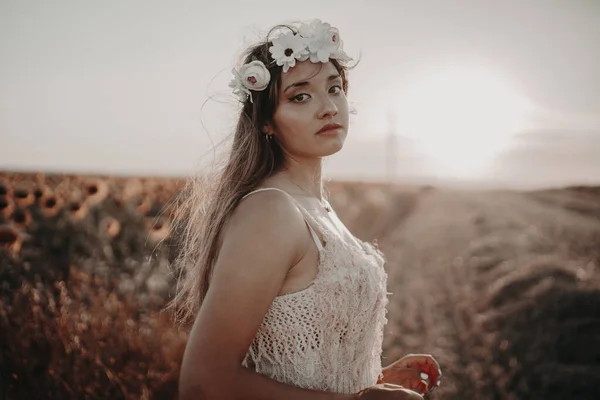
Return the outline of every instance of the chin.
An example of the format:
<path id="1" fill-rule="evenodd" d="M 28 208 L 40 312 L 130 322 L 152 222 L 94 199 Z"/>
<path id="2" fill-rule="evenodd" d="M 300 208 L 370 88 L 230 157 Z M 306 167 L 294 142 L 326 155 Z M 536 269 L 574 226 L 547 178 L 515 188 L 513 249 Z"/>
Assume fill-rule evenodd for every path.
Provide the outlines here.
<path id="1" fill-rule="evenodd" d="M 344 137 L 339 136 L 335 138 L 332 138 L 325 143 L 321 143 L 320 148 L 320 152 L 322 157 L 330 156 L 342 150 L 345 141 Z"/>

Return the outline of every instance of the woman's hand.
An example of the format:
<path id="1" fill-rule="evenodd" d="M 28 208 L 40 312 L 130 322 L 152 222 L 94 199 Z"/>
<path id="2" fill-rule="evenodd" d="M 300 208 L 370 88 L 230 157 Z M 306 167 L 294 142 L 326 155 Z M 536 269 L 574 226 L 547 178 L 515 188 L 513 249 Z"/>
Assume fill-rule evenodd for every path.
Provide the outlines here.
<path id="1" fill-rule="evenodd" d="M 356 398 L 362 400 L 423 400 L 423 396 L 413 391 L 394 384 L 382 383 L 364 389 L 358 393 Z"/>
<path id="2" fill-rule="evenodd" d="M 421 354 L 410 354 L 405 356 L 386 367 L 382 369 L 383 376 L 382 380 L 378 381 L 398 385 L 415 391 L 422 394 L 430 392 L 439 386 L 441 382 L 442 373 L 438 362 L 431 355 Z"/>

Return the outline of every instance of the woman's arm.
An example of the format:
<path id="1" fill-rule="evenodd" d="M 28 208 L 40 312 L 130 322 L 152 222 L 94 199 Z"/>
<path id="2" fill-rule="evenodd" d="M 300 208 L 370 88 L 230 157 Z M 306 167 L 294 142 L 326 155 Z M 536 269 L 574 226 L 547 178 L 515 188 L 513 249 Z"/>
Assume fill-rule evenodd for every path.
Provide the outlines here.
<path id="1" fill-rule="evenodd" d="M 289 269 L 302 259 L 312 242 L 303 218 L 298 209 L 286 195 L 275 191 L 266 191 L 249 196 L 235 210 L 223 234 L 223 243 L 214 267 L 209 289 L 190 333 L 184 354 L 180 377 L 180 399 L 232 399 L 352 399 L 351 395 L 341 395 L 302 389 L 270 379 L 242 366 L 242 362 L 271 304 L 280 291 Z"/>

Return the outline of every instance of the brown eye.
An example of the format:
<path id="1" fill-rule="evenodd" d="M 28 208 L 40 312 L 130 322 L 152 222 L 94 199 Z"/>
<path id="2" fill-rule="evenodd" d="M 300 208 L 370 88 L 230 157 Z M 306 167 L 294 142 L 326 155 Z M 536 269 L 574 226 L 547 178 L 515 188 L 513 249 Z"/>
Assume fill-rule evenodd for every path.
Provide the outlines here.
<path id="1" fill-rule="evenodd" d="M 298 99 L 302 96 L 309 96 L 306 94 L 299 94 L 295 96 L 291 98 L 290 97 L 290 101 L 298 103 L 302 102 L 302 100 Z"/>

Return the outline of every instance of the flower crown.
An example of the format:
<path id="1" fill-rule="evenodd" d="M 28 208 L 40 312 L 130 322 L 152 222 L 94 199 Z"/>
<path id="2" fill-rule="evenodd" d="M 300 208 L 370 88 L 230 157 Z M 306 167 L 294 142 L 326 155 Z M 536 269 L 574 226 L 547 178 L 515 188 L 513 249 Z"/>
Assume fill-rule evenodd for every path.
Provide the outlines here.
<path id="1" fill-rule="evenodd" d="M 296 65 L 296 60 L 301 61 L 309 60 L 314 63 L 320 62 L 325 63 L 331 59 L 335 59 L 345 62 L 353 60 L 343 51 L 338 29 L 316 18 L 310 24 L 302 23 L 297 32 L 289 31 L 282 34 L 273 40 L 269 51 L 276 64 L 282 67 L 284 73 Z M 233 77 L 228 86 L 233 89 L 233 93 L 239 97 L 241 102 L 245 102 L 249 96 L 253 103 L 250 90 L 261 91 L 267 88 L 271 78 L 270 72 L 262 61 L 255 60 L 241 66 L 238 70 L 232 69 Z"/>

